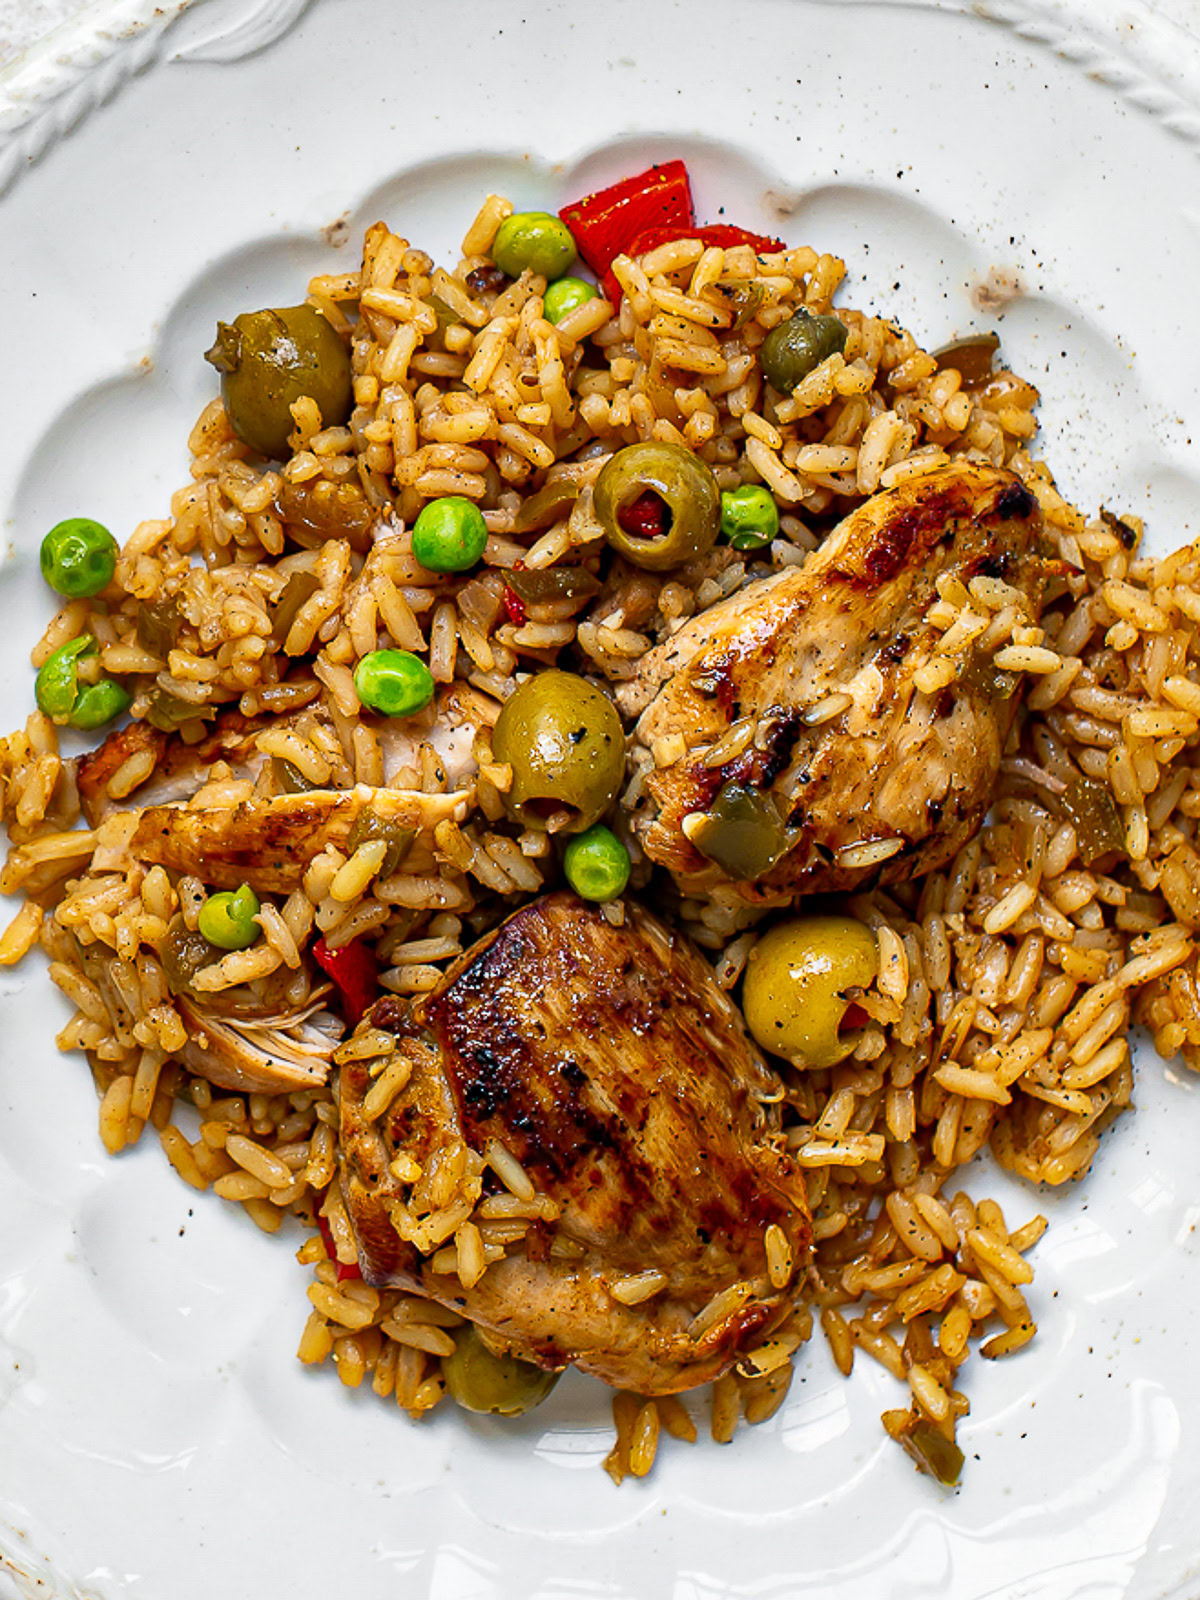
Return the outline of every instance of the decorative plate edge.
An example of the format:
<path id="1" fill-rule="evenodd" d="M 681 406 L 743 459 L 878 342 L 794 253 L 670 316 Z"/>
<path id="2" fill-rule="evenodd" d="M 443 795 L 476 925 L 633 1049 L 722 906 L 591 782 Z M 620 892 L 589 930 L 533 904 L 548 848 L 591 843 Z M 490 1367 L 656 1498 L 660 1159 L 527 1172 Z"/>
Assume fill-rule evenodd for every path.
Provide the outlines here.
<path id="1" fill-rule="evenodd" d="M 1200 151 L 1200 35 L 1176 0 L 1047 0 L 901 0 L 904 4 L 976 15 L 1052 52 L 1118 93 L 1139 111 L 1149 114 Z M 139 74 L 164 57 L 164 43 L 177 19 L 212 0 L 114 0 L 106 7 L 91 7 L 78 22 L 57 30 L 0 75 L 0 197 L 9 190 L 22 173 Z M 225 65 L 267 48 L 301 20 L 313 0 L 251 0 L 243 15 L 183 44 L 170 58 Z M 821 0 L 825 3 L 879 4 L 882 0 Z"/>
<path id="2" fill-rule="evenodd" d="M 988 21 L 1008 27 L 1020 37 L 1048 49 L 1096 81 L 1117 91 L 1133 107 L 1158 119 L 1170 131 L 1200 149 L 1200 12 L 1190 10 L 1190 0 L 999 0 L 976 0 L 960 8 Z"/>
<path id="3" fill-rule="evenodd" d="M 229 64 L 268 47 L 302 19 L 314 0 L 251 0 L 242 21 L 166 54 L 171 25 L 186 11 L 197 11 L 207 0 L 127 0 L 111 5 L 103 23 L 96 13 L 55 33 L 0 75 L 0 198 L 28 168 L 141 73 L 164 58 Z M 909 5 L 973 14 L 1053 53 L 1122 96 L 1135 109 L 1149 114 L 1200 152 L 1200 37 L 1165 15 L 1143 0 L 979 0 L 903 0 Z M 31 1600 L 53 1593 L 79 1600 L 99 1600 L 94 1590 L 85 1594 L 53 1569 L 42 1569 L 30 1546 L 5 1524 L 0 1549 L 0 1593 L 7 1579 Z M 1185 1573 L 1162 1600 L 1187 1600 L 1193 1578 Z M 890 0 L 821 0 L 825 3 L 886 4 Z"/>
<path id="4" fill-rule="evenodd" d="M 158 59 L 165 30 L 192 0 L 172 0 L 167 4 L 156 4 L 154 0 L 120 0 L 102 11 L 93 8 L 76 22 L 57 29 L 0 74 L 0 196 L 7 192 L 22 174 L 100 106 L 122 90 L 128 82 Z"/>
<path id="5" fill-rule="evenodd" d="M 6 193 L 24 172 L 102 105 L 124 89 L 132 79 L 163 59 L 168 38 L 185 12 L 193 12 L 212 0 L 108 0 L 107 4 L 92 4 L 78 19 L 55 30 L 0 73 L 0 198 Z M 169 58 L 223 65 L 247 57 L 272 44 L 300 20 L 313 0 L 251 0 L 241 16 L 232 19 L 228 2 L 214 7 L 213 25 L 206 32 L 201 24 L 194 39 L 184 39 Z"/>

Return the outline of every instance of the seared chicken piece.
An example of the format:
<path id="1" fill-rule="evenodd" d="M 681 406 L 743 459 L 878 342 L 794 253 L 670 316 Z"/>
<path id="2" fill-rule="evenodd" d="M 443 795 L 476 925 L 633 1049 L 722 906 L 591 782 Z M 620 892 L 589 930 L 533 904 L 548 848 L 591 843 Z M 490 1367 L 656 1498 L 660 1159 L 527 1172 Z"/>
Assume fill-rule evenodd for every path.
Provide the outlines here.
<path id="1" fill-rule="evenodd" d="M 469 805 L 470 791 L 434 794 L 357 785 L 349 791 L 318 790 L 264 800 L 250 799 L 232 807 L 172 805 L 146 807 L 140 814 L 128 848 L 135 859 L 182 872 L 196 872 L 210 888 L 235 889 L 245 882 L 259 894 L 287 894 L 298 887 L 312 858 L 330 845 L 346 852 L 353 827 L 363 811 L 370 811 L 376 823 L 430 833 L 442 819 L 464 820 Z"/>
<path id="2" fill-rule="evenodd" d="M 414 1290 L 462 1312 L 521 1357 L 554 1369 L 571 1362 L 609 1382 L 647 1394 L 674 1392 L 714 1378 L 787 1316 L 798 1294 L 811 1234 L 804 1181 L 778 1134 L 781 1085 L 747 1038 L 739 1015 L 693 947 L 629 901 L 622 927 L 567 893 L 554 893 L 523 908 L 464 955 L 431 993 L 411 1002 L 383 998 L 363 1026 L 393 1033 L 395 1050 L 387 1062 L 350 1062 L 340 1069 L 342 1187 L 367 1281 Z M 523 1165 L 545 1214 L 477 1279 L 437 1255 L 475 1208 L 491 1141 L 498 1141 Z M 773 1223 L 781 1229 L 793 1262 L 785 1288 L 771 1286 L 763 1233 Z M 394 1098 L 380 1111 L 378 1084 L 395 1085 Z M 513 1202 L 501 1194 L 491 1204 L 493 1216 Z"/>
<path id="3" fill-rule="evenodd" d="M 473 750 L 475 732 L 494 721 L 500 705 L 463 684 L 441 688 L 427 728 L 409 718 L 405 727 L 381 718 L 377 728 L 386 783 L 419 766 L 423 735 L 434 750 L 452 793 L 426 794 L 414 789 L 350 784 L 350 765 L 343 766 L 340 787 L 283 795 L 258 741 L 263 732 L 334 726 L 323 707 L 310 707 L 292 717 L 250 719 L 230 711 L 194 746 L 138 720 L 110 734 L 101 745 L 78 760 L 76 775 L 83 810 L 93 828 L 117 810 L 137 813 L 127 851 L 137 860 L 200 875 L 209 887 L 234 889 L 246 882 L 263 894 L 286 894 L 298 886 L 312 857 L 329 844 L 347 850 L 356 821 L 368 809 L 373 823 L 430 835 L 441 819 L 465 817 L 476 767 Z M 241 986 L 201 998 L 179 991 L 174 999 L 189 1034 L 180 1056 L 192 1070 L 235 1092 L 287 1093 L 325 1083 L 344 1024 L 320 1005 L 330 986 L 307 987 L 302 972 L 288 977 L 286 994 L 274 983 Z M 255 783 L 255 794 L 238 805 L 190 805 L 219 762 L 229 778 Z M 148 752 L 154 759 L 147 776 L 129 795 L 111 796 L 108 785 L 126 762 Z"/>
<path id="4" fill-rule="evenodd" d="M 670 869 L 686 892 L 722 887 L 728 898 L 759 906 L 785 903 L 797 895 L 854 888 L 872 875 L 887 883 L 928 872 L 947 862 L 979 825 L 990 801 L 1002 750 L 1017 708 L 1016 683 L 994 673 L 989 653 L 966 654 L 965 669 L 955 682 L 933 694 L 918 691 L 913 676 L 941 636 L 927 618 L 943 573 L 967 583 L 978 574 L 1001 579 L 1026 598 L 1026 620 L 1037 618 L 1050 565 L 1040 551 L 1041 512 L 1033 495 L 1011 472 L 960 461 L 869 500 L 848 516 L 806 562 L 749 585 L 689 623 L 645 657 L 636 678 L 615 692 L 623 713 L 638 717 L 633 742 L 665 762 L 645 779 L 652 805 L 634 824 L 648 857 Z M 882 867 L 857 862 L 855 846 L 893 846 Z"/>
<path id="5" fill-rule="evenodd" d="M 345 850 L 358 815 L 368 808 L 377 822 L 429 833 L 445 818 L 464 819 L 477 769 L 473 753 L 475 733 L 495 720 L 500 705 L 465 685 L 455 683 L 440 690 L 425 727 L 412 718 L 402 727 L 380 718 L 377 728 L 384 768 L 384 786 L 352 785 L 347 765 L 343 784 L 298 794 L 279 794 L 264 769 L 269 759 L 257 744 L 262 732 L 284 730 L 304 717 L 332 726 L 327 713 L 316 707 L 291 718 L 250 719 L 228 712 L 206 738 L 191 746 L 137 721 L 111 734 L 100 747 L 81 758 L 76 774 L 84 812 L 94 827 L 115 810 L 137 810 L 140 816 L 128 848 L 137 860 L 200 875 L 211 888 L 235 888 L 246 882 L 259 893 L 288 893 L 297 887 L 311 858 L 329 845 Z M 256 794 L 233 807 L 187 804 L 208 781 L 217 762 L 225 763 L 229 777 L 256 783 Z M 420 769 L 420 746 L 424 737 L 434 750 L 451 792 L 429 795 L 417 789 L 388 787 L 396 776 L 412 783 L 411 771 Z M 149 750 L 157 762 L 146 780 L 127 797 L 111 798 L 107 785 L 125 760 Z"/>
<path id="6" fill-rule="evenodd" d="M 246 718 L 236 711 L 224 713 L 204 739 L 190 745 L 139 720 L 111 733 L 100 746 L 78 759 L 77 780 L 84 815 L 93 827 L 114 810 L 187 801 L 207 780 L 214 763 L 225 762 L 233 777 L 258 782 L 268 759 L 258 747 L 258 736 L 265 732 L 290 731 L 307 718 L 332 728 L 332 720 L 322 707 L 311 707 L 290 717 Z M 439 757 L 449 788 L 465 788 L 478 772 L 472 751 L 476 731 L 492 725 L 501 708 L 498 703 L 461 682 L 439 686 L 426 729 L 410 720 L 379 719 L 374 730 L 380 743 L 385 787 L 405 770 L 419 767 L 419 744 L 426 739 Z M 129 797 L 111 798 L 106 785 L 127 759 L 148 750 L 154 753 L 155 764 L 148 778 Z"/>
<path id="7" fill-rule="evenodd" d="M 76 779 L 83 813 L 90 827 L 95 827 L 112 811 L 120 808 L 123 801 L 109 797 L 107 785 L 127 760 L 147 752 L 154 756 L 156 781 L 170 744 L 174 743 L 181 751 L 189 748 L 144 721 L 133 721 L 109 734 L 99 746 L 79 757 L 76 766 Z M 187 797 L 168 791 L 160 796 L 166 800 Z"/>

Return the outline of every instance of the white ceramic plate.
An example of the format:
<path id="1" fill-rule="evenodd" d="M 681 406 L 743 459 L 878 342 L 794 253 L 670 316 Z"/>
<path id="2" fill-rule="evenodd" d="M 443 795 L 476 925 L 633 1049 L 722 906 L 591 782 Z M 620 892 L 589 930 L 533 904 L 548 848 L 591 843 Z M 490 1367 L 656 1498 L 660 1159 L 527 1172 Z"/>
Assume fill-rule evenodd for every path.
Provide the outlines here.
<path id="1" fill-rule="evenodd" d="M 1009 358 L 1043 388 L 1044 449 L 1071 498 L 1145 514 L 1157 549 L 1200 534 L 1197 155 L 1200 58 L 1192 0 L 1003 0 L 997 7 L 776 0 L 607 0 L 601 5 L 452 0 L 432 6 L 371 0 L 198 0 L 190 8 L 108 0 L 0 85 L 0 202 L 2 661 L 7 726 L 32 705 L 27 650 L 49 607 L 35 570 L 40 533 L 61 516 L 86 512 L 122 531 L 157 514 L 186 471 L 184 438 L 213 381 L 201 358 L 218 315 L 298 297 L 311 270 L 348 265 L 362 227 L 379 216 L 445 259 L 488 189 L 548 207 L 666 155 L 688 158 L 700 210 L 842 252 L 850 267 L 844 302 L 888 310 L 933 345 L 975 327 L 998 326 Z M 422 1426 L 294 1361 L 307 1272 L 237 1211 L 179 1185 L 152 1143 L 114 1162 L 101 1153 L 87 1071 L 49 1042 L 67 1012 L 34 962 L 0 978 L 0 1509 L 1 1593 L 147 1599 L 431 1596 L 436 1600 L 759 1600 L 1191 1597 L 1200 1592 L 1196 1098 L 1194 1088 L 1144 1055 L 1137 1110 L 1109 1135 L 1090 1179 L 1067 1193 L 1038 1194 L 979 1175 L 1018 1221 L 1039 1208 L 1051 1217 L 1031 1298 L 1042 1333 L 1018 1358 L 968 1368 L 967 1472 L 957 1493 L 919 1477 L 877 1424 L 899 1387 L 866 1362 L 846 1384 L 815 1341 L 781 1414 L 725 1447 L 665 1444 L 651 1480 L 615 1490 L 598 1465 L 610 1442 L 604 1390 L 565 1380 L 544 1408 L 514 1425 L 443 1411 Z"/>

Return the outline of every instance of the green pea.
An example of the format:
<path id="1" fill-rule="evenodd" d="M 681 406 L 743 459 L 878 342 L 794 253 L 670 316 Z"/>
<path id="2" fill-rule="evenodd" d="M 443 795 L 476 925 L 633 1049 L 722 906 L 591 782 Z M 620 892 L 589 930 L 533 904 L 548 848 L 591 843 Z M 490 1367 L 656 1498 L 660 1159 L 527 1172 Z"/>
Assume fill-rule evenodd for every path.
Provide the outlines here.
<path id="1" fill-rule="evenodd" d="M 595 825 L 571 840 L 564 853 L 564 871 L 570 885 L 582 899 L 598 902 L 613 900 L 624 891 L 630 877 L 631 861 L 627 849 L 611 830 L 602 825 Z"/>
<path id="2" fill-rule="evenodd" d="M 723 491 L 721 497 L 721 528 L 733 548 L 744 551 L 757 550 L 769 545 L 778 534 L 779 518 L 776 503 L 768 490 L 760 485 L 746 484 L 733 491 Z"/>
<path id="3" fill-rule="evenodd" d="M 428 502 L 419 513 L 412 527 L 412 552 L 422 566 L 433 572 L 462 572 L 474 566 L 483 555 L 488 536 L 485 520 L 474 502 L 464 496 L 446 496 Z"/>
<path id="4" fill-rule="evenodd" d="M 93 596 L 108 586 L 114 575 L 118 546 L 110 531 L 98 522 L 78 516 L 59 522 L 44 537 L 40 550 L 40 564 L 43 577 L 56 593 L 71 599 Z"/>
<path id="5" fill-rule="evenodd" d="M 40 710 L 58 725 L 66 725 L 86 730 L 98 727 L 126 711 L 132 701 L 128 692 L 112 679 L 102 678 L 94 683 L 80 686 L 78 674 L 79 661 L 97 655 L 98 647 L 91 634 L 83 634 L 69 641 L 52 654 L 39 670 L 35 682 L 35 697 Z"/>
<path id="6" fill-rule="evenodd" d="M 78 660 L 97 654 L 96 640 L 89 634 L 81 634 L 58 648 L 39 669 L 35 682 L 35 698 L 40 710 L 58 724 L 66 724 L 78 697 Z"/>
<path id="7" fill-rule="evenodd" d="M 569 313 L 597 296 L 598 292 L 595 286 L 581 279 L 567 276 L 549 285 L 544 296 L 544 317 L 555 326 Z"/>
<path id="8" fill-rule="evenodd" d="M 498 267 L 510 277 L 515 278 L 528 269 L 552 281 L 563 276 L 577 257 L 575 240 L 562 220 L 548 212 L 514 213 L 502 222 L 493 242 L 492 257 Z"/>
<path id="9" fill-rule="evenodd" d="M 113 679 L 103 678 L 94 684 L 86 685 L 77 696 L 69 717 L 69 725 L 82 730 L 95 729 L 111 721 L 129 708 L 133 697 Z"/>
<path id="10" fill-rule="evenodd" d="M 199 933 L 213 945 L 224 950 L 242 950 L 253 944 L 261 931 L 254 919 L 260 911 L 260 900 L 248 885 L 244 884 L 238 890 L 220 892 L 209 896 L 199 910 L 197 923 Z"/>
<path id="11" fill-rule="evenodd" d="M 396 649 L 384 649 L 370 652 L 359 661 L 354 673 L 355 688 L 363 705 L 388 717 L 405 717 L 413 715 L 429 704 L 434 695 L 434 681 L 427 665 L 410 651 Z"/>

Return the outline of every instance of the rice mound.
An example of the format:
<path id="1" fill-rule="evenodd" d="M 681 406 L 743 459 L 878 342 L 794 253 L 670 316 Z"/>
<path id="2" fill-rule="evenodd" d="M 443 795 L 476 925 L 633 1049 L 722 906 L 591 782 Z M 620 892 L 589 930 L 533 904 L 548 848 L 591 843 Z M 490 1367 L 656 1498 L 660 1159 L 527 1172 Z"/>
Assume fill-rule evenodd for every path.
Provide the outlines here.
<path id="1" fill-rule="evenodd" d="M 230 806 L 291 787 L 381 784 L 388 731 L 361 713 L 352 668 L 367 652 L 390 644 L 421 654 L 443 693 L 412 725 L 394 782 L 427 797 L 414 844 L 397 872 L 380 876 L 381 854 L 324 845 L 293 892 L 264 903 L 261 938 L 200 974 L 212 995 L 247 983 L 277 994 L 301 1055 L 297 1017 L 319 1002 L 301 953 L 318 934 L 330 949 L 369 939 L 387 992 L 422 994 L 477 935 L 553 879 L 552 840 L 507 821 L 503 797 L 512 773 L 493 757 L 489 731 L 520 674 L 563 663 L 615 685 L 687 619 L 763 575 L 803 561 L 833 521 L 870 496 L 965 456 L 1012 469 L 1036 496 L 1067 577 L 1035 628 L 999 579 L 944 582 L 934 617 L 943 639 L 919 687 L 930 693 L 953 681 L 964 650 L 983 650 L 1025 693 L 986 825 L 943 872 L 842 902 L 878 935 L 880 973 L 858 1000 L 866 1019 L 850 1059 L 789 1077 L 786 1140 L 805 1172 L 817 1243 L 801 1308 L 710 1392 L 713 1438 L 770 1416 L 786 1398 L 795 1356 L 819 1322 L 844 1374 L 862 1349 L 905 1386 L 883 1423 L 925 1470 L 954 1477 L 954 1425 L 969 1409 L 957 1375 L 974 1339 L 990 1359 L 1017 1351 L 1037 1330 L 1026 1294 L 1043 1217 L 1011 1224 L 992 1200 L 971 1201 L 952 1175 L 985 1148 L 1018 1177 L 1058 1185 L 1087 1172 L 1105 1128 L 1132 1102 L 1131 1023 L 1147 1025 L 1160 1056 L 1200 1067 L 1196 929 L 1200 922 L 1199 554 L 1192 546 L 1159 561 L 1139 556 L 1140 524 L 1105 511 L 1090 521 L 1063 498 L 1033 448 L 1037 390 L 1013 372 L 959 368 L 886 320 L 838 307 L 848 341 L 787 396 L 766 386 L 756 353 L 768 331 L 800 307 L 829 313 L 844 263 L 804 247 L 763 254 L 683 239 L 614 265 L 622 302 L 592 299 L 553 325 L 543 317 L 543 278 L 504 279 L 487 254 L 510 203 L 489 195 L 451 273 L 379 222 L 366 232 L 361 271 L 313 278 L 307 298 L 350 344 L 355 405 L 347 426 L 326 426 L 311 399 L 295 405 L 291 456 L 280 468 L 252 455 L 214 399 L 191 431 L 191 481 L 171 498 L 170 516 L 135 527 L 102 596 L 64 603 L 31 653 L 34 667 L 85 630 L 99 641 L 99 667 L 132 685 L 134 728 L 166 715 L 187 748 L 247 725 L 264 763 L 252 782 L 215 752 L 195 805 Z M 183 1181 L 239 1203 L 267 1233 L 297 1218 L 313 1277 L 298 1355 L 421 1416 L 444 1396 L 440 1367 L 460 1318 L 418 1297 L 365 1285 L 336 1183 L 336 1088 L 231 1095 L 179 1060 L 189 1031 L 159 956 L 173 917 L 192 928 L 207 888 L 196 873 L 140 863 L 129 852 L 140 790 L 161 777 L 163 739 L 132 737 L 104 776 L 107 815 L 81 828 L 79 770 L 40 711 L 0 744 L 1 811 L 12 841 L 0 888 L 25 900 L 0 940 L 0 962 L 10 965 L 39 943 L 75 1012 L 56 1042 L 87 1055 L 100 1099 L 100 1137 L 114 1156 L 152 1129 Z M 710 464 L 722 488 L 763 482 L 782 508 L 780 535 L 766 551 L 740 554 L 726 544 L 666 575 L 613 567 L 592 504 L 592 483 L 613 448 L 646 438 L 685 444 Z M 480 505 L 490 534 L 483 562 L 467 575 L 429 573 L 413 557 L 409 530 L 423 503 L 453 493 Z M 648 1472 L 661 1430 L 694 1439 L 696 1423 L 681 1401 L 616 1393 L 612 1476 Z M 719 895 L 677 901 L 673 913 L 733 991 L 757 934 Z M 523 600 L 505 577 L 572 570 L 574 580 Z M 481 1251 L 521 1237 L 512 1217 L 473 1221 Z M 737 327 L 712 288 L 752 285 Z M 475 764 L 463 805 L 450 773 L 450 749 Z M 633 763 L 621 804 L 636 811 L 649 766 Z M 635 848 L 635 891 L 650 877 Z M 571 496 L 532 497 L 565 481 Z"/>

